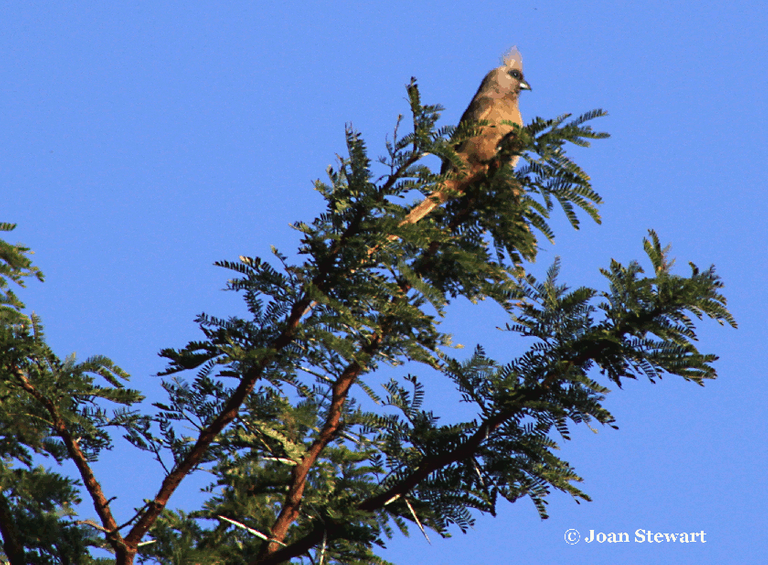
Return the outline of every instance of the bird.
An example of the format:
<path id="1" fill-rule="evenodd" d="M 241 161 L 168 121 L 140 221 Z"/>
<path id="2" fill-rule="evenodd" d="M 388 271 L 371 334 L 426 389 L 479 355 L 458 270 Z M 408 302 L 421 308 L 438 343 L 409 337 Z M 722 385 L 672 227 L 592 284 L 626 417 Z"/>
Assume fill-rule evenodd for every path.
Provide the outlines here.
<path id="1" fill-rule="evenodd" d="M 459 125 L 484 121 L 489 123 L 480 127 L 476 135 L 458 144 L 455 148 L 456 152 L 467 165 L 468 171 L 464 177 L 446 180 L 445 187 L 450 190 L 436 190 L 426 199 L 410 211 L 402 224 L 415 223 L 431 212 L 436 207 L 448 200 L 450 192 L 463 192 L 465 187 L 486 170 L 490 161 L 496 156 L 499 144 L 505 136 L 513 131 L 513 126 L 500 122 L 507 121 L 522 126 L 523 122 L 518 103 L 519 94 L 524 90 L 531 90 L 531 86 L 525 79 L 523 73 L 522 56 L 516 47 L 512 47 L 502 58 L 502 64 L 488 73 L 484 78 L 472 100 L 460 119 Z M 444 161 L 440 174 L 445 174 L 454 168 L 450 162 Z M 513 168 L 516 164 L 519 156 L 513 156 L 510 163 Z"/>
<path id="2" fill-rule="evenodd" d="M 529 83 L 525 81 L 522 70 L 522 56 L 515 46 L 503 56 L 502 65 L 492 70 L 485 76 L 472 100 L 460 119 L 459 124 L 489 121 L 488 125 L 482 128 L 478 135 L 463 142 L 455 150 L 469 164 L 488 162 L 495 157 L 500 141 L 514 129 L 511 125 L 500 123 L 507 120 L 522 127 L 522 118 L 519 108 L 518 100 L 521 90 L 531 90 Z M 447 161 L 443 166 L 441 173 L 447 172 L 452 166 Z M 512 167 L 517 163 L 517 157 L 513 157 Z"/>

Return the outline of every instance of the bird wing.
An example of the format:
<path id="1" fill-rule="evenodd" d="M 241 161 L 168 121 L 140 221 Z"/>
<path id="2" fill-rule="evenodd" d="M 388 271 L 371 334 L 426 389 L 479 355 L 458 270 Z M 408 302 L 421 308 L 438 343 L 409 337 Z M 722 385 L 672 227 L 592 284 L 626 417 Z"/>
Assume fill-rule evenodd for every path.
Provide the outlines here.
<path id="1" fill-rule="evenodd" d="M 480 121 L 488 118 L 488 116 L 491 112 L 495 101 L 491 98 L 485 96 L 479 97 L 476 96 L 465 111 L 460 120 L 460 124 L 466 121 Z"/>
<path id="2" fill-rule="evenodd" d="M 493 108 L 494 100 L 487 97 L 481 97 L 475 96 L 463 114 L 459 122 L 459 125 L 469 122 L 477 122 L 489 119 Z M 463 153 L 467 148 L 468 139 L 454 146 L 456 153 Z M 444 162 L 441 169 L 441 174 L 444 174 L 450 167 L 450 163 Z"/>

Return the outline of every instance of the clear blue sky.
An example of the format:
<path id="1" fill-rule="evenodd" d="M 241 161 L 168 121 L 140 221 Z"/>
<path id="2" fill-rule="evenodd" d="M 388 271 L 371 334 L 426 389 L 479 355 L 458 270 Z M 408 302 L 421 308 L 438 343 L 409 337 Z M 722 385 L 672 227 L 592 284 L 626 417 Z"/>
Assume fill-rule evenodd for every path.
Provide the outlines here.
<path id="1" fill-rule="evenodd" d="M 558 218 L 556 245 L 543 244 L 537 273 L 561 255 L 564 282 L 601 286 L 598 268 L 642 257 L 641 239 L 650 227 L 672 246 L 681 271 L 691 262 L 717 266 L 739 330 L 703 324 L 701 349 L 719 354 L 719 379 L 703 388 L 670 377 L 655 385 L 639 380 L 611 394 L 607 403 L 621 430 L 579 428 L 562 453 L 585 479 L 583 487 L 595 501 L 578 505 L 564 494 L 551 496 L 548 521 L 541 522 L 529 500 L 501 506 L 499 518 L 480 517 L 471 533 L 427 544 L 419 534 L 393 540 L 384 557 L 399 563 L 681 564 L 762 563 L 768 550 L 766 327 L 767 156 L 768 9 L 763 1 L 667 2 L 281 2 L 138 2 L 2 3 L 0 18 L 0 220 L 20 224 L 10 239 L 30 246 L 48 279 L 20 293 L 27 304 L 43 317 L 49 341 L 59 354 L 107 355 L 132 374 L 132 384 L 157 398 L 160 348 L 181 346 L 199 335 L 191 319 L 201 311 L 224 316 L 241 311 L 238 297 L 221 292 L 229 273 L 211 265 L 216 260 L 268 255 L 270 244 L 291 253 L 298 239 L 288 222 L 313 219 L 323 204 L 310 185 L 343 150 L 344 123 L 350 122 L 363 133 L 373 156 L 379 155 L 399 113 L 407 113 L 404 85 L 417 76 L 426 102 L 444 105 L 444 124 L 455 124 L 487 71 L 512 44 L 519 46 L 533 91 L 522 93 L 524 119 L 603 108 L 611 114 L 595 124 L 613 136 L 575 154 L 604 198 L 603 224 L 572 231 Z M 154 464 L 119 446 L 96 469 L 125 520 L 131 507 L 154 494 L 159 474 Z M 581 531 L 706 531 L 707 544 L 564 544 L 563 533 L 571 527 Z M 490 306 L 481 316 L 459 305 L 448 320 L 462 344 L 488 341 L 503 354 Z M 199 482 L 181 490 L 171 504 L 186 508 L 198 499 Z"/>

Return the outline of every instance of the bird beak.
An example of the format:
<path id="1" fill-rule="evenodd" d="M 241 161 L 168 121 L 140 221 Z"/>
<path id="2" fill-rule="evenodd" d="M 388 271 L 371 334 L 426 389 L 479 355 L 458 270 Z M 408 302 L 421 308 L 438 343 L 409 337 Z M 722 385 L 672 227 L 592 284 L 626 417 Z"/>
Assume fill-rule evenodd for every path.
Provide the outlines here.
<path id="1" fill-rule="evenodd" d="M 525 81 L 524 80 L 520 82 L 520 89 L 523 90 L 532 90 L 531 86 Z"/>

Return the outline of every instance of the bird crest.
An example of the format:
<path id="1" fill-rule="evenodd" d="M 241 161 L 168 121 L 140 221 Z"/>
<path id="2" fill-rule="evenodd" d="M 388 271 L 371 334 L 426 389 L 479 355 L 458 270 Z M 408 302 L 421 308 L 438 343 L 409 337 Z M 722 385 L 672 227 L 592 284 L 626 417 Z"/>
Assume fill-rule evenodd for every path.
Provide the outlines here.
<path id="1" fill-rule="evenodd" d="M 515 45 L 503 56 L 502 61 L 503 65 L 509 68 L 516 68 L 522 71 L 522 56 Z"/>

